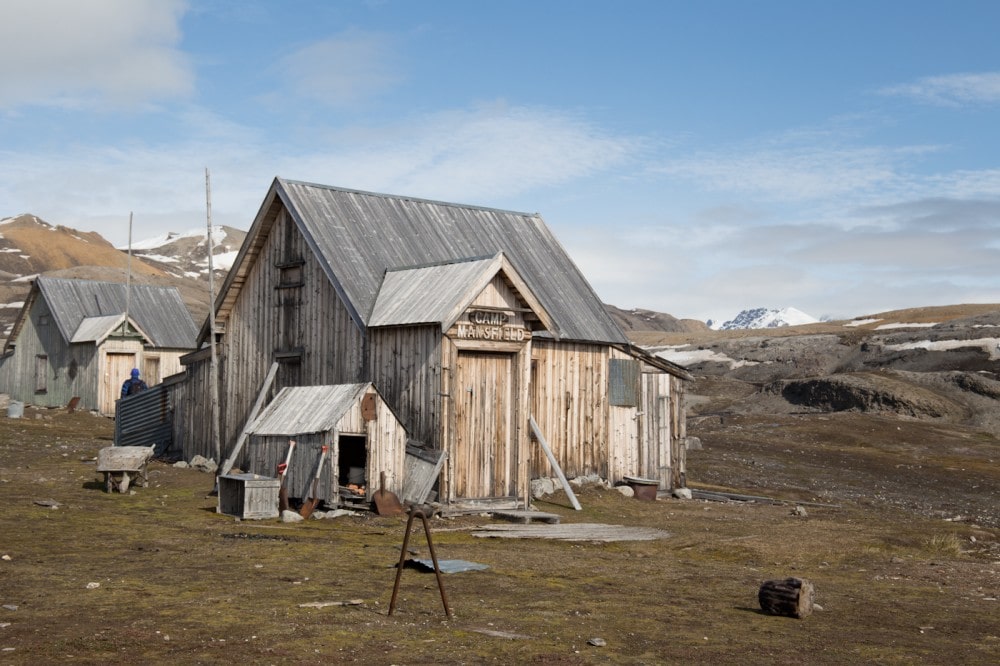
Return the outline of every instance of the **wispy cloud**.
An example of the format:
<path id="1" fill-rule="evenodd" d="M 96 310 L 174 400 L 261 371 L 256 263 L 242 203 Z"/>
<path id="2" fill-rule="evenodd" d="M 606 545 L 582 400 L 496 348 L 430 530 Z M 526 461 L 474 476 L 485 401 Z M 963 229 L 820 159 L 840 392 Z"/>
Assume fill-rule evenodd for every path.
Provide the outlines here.
<path id="1" fill-rule="evenodd" d="M 638 138 L 608 134 L 592 123 L 568 113 L 541 108 L 510 106 L 500 103 L 409 118 L 403 125 L 347 130 L 329 140 L 336 151 L 318 151 L 295 159 L 295 168 L 322 182 L 352 182 L 357 186 L 420 196 L 470 202 L 499 201 L 536 188 L 550 187 L 599 173 L 623 164 L 633 157 L 641 143 Z"/>
<path id="2" fill-rule="evenodd" d="M 945 106 L 988 105 L 1000 103 L 1000 72 L 985 72 L 981 73 L 963 73 L 922 78 L 914 82 L 890 86 L 881 89 L 881 95 L 907 97 L 923 103 Z"/>
<path id="3" fill-rule="evenodd" d="M 0 39 L 6 55 L 0 60 L 0 109 L 11 110 L 27 106 L 79 108 L 140 105 L 151 100 L 189 95 L 195 86 L 192 65 L 179 48 L 181 36 L 179 24 L 187 5 L 181 0 L 89 0 L 85 2 L 65 2 L 58 0 L 5 0 L 0 6 Z"/>
<path id="4" fill-rule="evenodd" d="M 137 210 L 163 227 L 146 229 L 150 234 L 189 228 L 189 221 L 169 222 L 171 210 L 184 221 L 204 206 L 204 167 L 212 169 L 214 214 L 227 217 L 225 223 L 245 227 L 250 222 L 271 179 L 274 175 L 365 189 L 469 203 L 504 206 L 520 193 L 556 186 L 607 171 L 628 161 L 640 143 L 637 138 L 614 136 L 571 114 L 543 109 L 495 104 L 417 117 L 390 126 L 346 128 L 319 138 L 309 146 L 268 143 L 257 130 L 219 117 L 203 109 L 191 108 L 176 116 L 190 126 L 177 132 L 186 138 L 157 144 L 81 145 L 46 150 L 0 151 L 0 199 L 16 212 L 33 212 L 54 222 L 87 230 L 97 228 L 109 212 Z M 121 243 L 112 229 L 108 238 Z"/>
<path id="5" fill-rule="evenodd" d="M 724 191 L 776 202 L 802 202 L 877 190 L 896 189 L 901 179 L 900 167 L 937 148 L 930 146 L 891 147 L 838 144 L 827 139 L 811 142 L 798 133 L 769 141 L 698 152 L 686 157 L 670 159 L 653 170 L 660 174 L 675 179 L 696 183 L 698 187 L 718 192 Z"/>
<path id="6" fill-rule="evenodd" d="M 329 38 L 306 45 L 280 59 L 272 71 L 280 80 L 280 88 L 297 96 L 333 108 L 348 108 L 355 107 L 389 89 L 401 80 L 400 63 L 396 55 L 394 41 L 389 35 L 352 29 Z"/>

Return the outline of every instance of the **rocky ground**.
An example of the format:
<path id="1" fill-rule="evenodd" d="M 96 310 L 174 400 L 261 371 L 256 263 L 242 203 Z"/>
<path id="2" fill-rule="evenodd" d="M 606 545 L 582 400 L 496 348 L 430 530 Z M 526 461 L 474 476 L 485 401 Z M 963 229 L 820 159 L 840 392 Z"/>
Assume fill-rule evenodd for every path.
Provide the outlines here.
<path id="1" fill-rule="evenodd" d="M 562 491 L 536 502 L 536 508 L 559 515 L 563 525 L 604 524 L 663 537 L 644 541 L 559 541 L 543 524 L 533 539 L 482 538 L 475 534 L 498 523 L 485 514 L 429 521 L 437 557 L 484 564 L 486 569 L 442 576 L 452 617 L 446 617 L 434 574 L 403 571 L 396 612 L 387 614 L 407 520 L 367 512 L 295 524 L 238 519 L 216 513 L 210 475 L 157 462 L 150 467 L 150 486 L 108 495 L 93 462 L 100 448 L 110 445 L 112 423 L 94 415 L 28 408 L 23 419 L 0 420 L 0 664 L 77 663 L 652 664 L 673 663 L 750 664 L 1000 664 L 1000 441 L 989 413 L 996 410 L 996 361 L 981 341 L 998 335 L 988 316 L 944 330 L 861 330 L 840 325 L 768 334 L 673 333 L 700 338 L 673 341 L 715 358 L 692 364 L 688 429 L 692 442 L 686 478 L 693 489 L 757 498 L 753 501 L 637 500 L 596 483 L 576 489 L 583 510 L 575 512 Z M 761 582 L 791 576 L 814 583 L 818 608 L 803 620 L 766 615 L 756 600 Z M 430 556 L 419 520 L 406 557 Z M 899 347 L 931 338 L 948 343 L 937 348 Z"/>
<path id="2" fill-rule="evenodd" d="M 483 514 L 429 521 L 437 558 L 485 564 L 486 569 L 442 576 L 452 617 L 446 617 L 434 575 L 404 570 L 395 614 L 388 612 L 406 519 L 365 512 L 289 525 L 273 520 L 241 520 L 215 513 L 211 475 L 158 462 L 150 465 L 150 486 L 108 495 L 94 465 L 98 449 L 110 445 L 111 423 L 98 416 L 28 408 L 23 419 L 0 420 L 0 664 L 97 663 L 630 664 L 693 663 L 855 664 L 997 663 L 1000 658 L 1000 530 L 995 526 L 998 441 L 967 427 L 927 430 L 917 420 L 859 414 L 736 414 L 726 405 L 743 397 L 747 386 L 705 377 L 695 388 L 706 396 L 689 426 L 704 446 L 691 452 L 687 474 L 693 487 L 774 498 L 770 500 L 724 502 L 672 499 L 641 501 L 596 484 L 575 489 L 583 510 L 575 512 L 561 491 L 537 502 L 535 507 L 561 516 L 561 525 L 592 524 L 626 527 L 663 538 L 617 542 L 482 538 L 475 533 L 500 523 Z M 790 576 L 806 579 L 815 585 L 817 610 L 803 620 L 763 614 L 756 599 L 762 581 Z M 417 520 L 406 556 L 429 558 L 426 536 Z"/>

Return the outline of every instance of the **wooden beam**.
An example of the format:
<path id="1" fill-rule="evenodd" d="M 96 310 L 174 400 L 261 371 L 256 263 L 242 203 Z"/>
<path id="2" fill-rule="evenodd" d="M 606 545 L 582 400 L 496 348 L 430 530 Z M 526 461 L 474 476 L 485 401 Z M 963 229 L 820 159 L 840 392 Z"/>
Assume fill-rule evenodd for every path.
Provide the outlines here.
<path id="1" fill-rule="evenodd" d="M 223 464 L 219 469 L 219 475 L 224 475 L 229 473 L 233 466 L 248 436 L 247 430 L 252 422 L 254 421 L 263 405 L 264 400 L 276 375 L 279 364 L 277 362 L 273 362 L 265 379 L 261 389 L 232 452 Z"/>
<path id="2" fill-rule="evenodd" d="M 533 416 L 529 416 L 529 420 L 530 426 L 536 440 L 542 448 L 547 457 L 550 464 L 555 471 L 563 487 L 575 510 L 583 510 L 562 471 Z"/>

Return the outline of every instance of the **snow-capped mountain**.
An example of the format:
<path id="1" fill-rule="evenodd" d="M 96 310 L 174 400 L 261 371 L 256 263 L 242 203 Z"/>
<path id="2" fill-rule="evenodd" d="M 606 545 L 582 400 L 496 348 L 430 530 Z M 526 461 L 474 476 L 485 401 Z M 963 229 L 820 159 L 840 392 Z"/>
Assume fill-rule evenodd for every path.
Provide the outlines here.
<path id="1" fill-rule="evenodd" d="M 741 312 L 734 318 L 721 324 L 711 326 L 717 330 L 761 329 L 817 323 L 819 320 L 793 307 L 787 307 L 782 309 L 762 308 L 749 309 Z"/>
<path id="2" fill-rule="evenodd" d="M 198 279 L 207 279 L 208 263 L 207 240 L 207 230 L 202 228 L 180 233 L 171 232 L 164 235 L 132 243 L 132 254 L 174 276 Z M 212 226 L 213 248 L 212 264 L 217 278 L 224 275 L 230 269 L 245 236 L 246 232 L 225 226 Z M 118 247 L 119 251 L 128 252 L 128 246 Z"/>

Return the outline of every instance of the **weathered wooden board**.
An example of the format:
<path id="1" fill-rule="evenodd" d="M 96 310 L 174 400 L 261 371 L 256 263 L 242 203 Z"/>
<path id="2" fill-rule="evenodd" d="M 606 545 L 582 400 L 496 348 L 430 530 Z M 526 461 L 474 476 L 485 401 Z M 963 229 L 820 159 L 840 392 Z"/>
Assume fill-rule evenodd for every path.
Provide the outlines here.
<path id="1" fill-rule="evenodd" d="M 118 472 L 122 471 L 137 472 L 145 467 L 152 455 L 153 447 L 127 446 L 116 447 L 112 446 L 100 449 L 98 453 L 97 472 Z"/>
<path id="2" fill-rule="evenodd" d="M 598 541 L 602 542 L 625 541 L 646 541 L 666 538 L 670 536 L 668 532 L 653 528 L 584 523 L 572 523 L 570 524 L 544 525 L 488 525 L 471 534 L 477 537 L 516 538 L 537 538 L 573 541 Z"/>
<path id="3" fill-rule="evenodd" d="M 404 484 L 402 498 L 405 502 L 416 504 L 422 504 L 427 498 L 439 476 L 447 454 L 439 450 L 429 451 L 407 444 L 405 461 Z"/>

